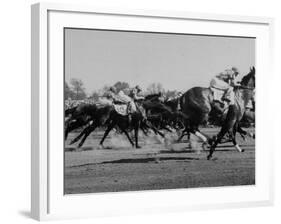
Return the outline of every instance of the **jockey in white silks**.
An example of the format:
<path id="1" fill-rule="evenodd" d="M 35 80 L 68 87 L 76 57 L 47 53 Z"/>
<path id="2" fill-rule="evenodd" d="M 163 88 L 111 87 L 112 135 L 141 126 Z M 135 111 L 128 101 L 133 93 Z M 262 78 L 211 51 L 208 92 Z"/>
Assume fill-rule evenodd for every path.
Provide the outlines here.
<path id="1" fill-rule="evenodd" d="M 132 88 L 129 93 L 129 96 L 125 94 L 123 90 L 120 90 L 117 94 L 117 91 L 115 87 L 111 87 L 109 90 L 110 98 L 114 99 L 113 100 L 113 103 L 117 112 L 123 115 L 126 115 L 126 113 L 129 117 L 129 121 L 131 121 L 131 117 L 132 113 L 137 112 L 137 108 L 135 103 L 134 102 L 145 98 L 143 96 L 139 96 L 140 91 L 141 93 L 141 89 L 139 86 L 135 86 L 137 87 Z"/>
<path id="2" fill-rule="evenodd" d="M 238 69 L 234 67 L 230 68 L 232 69 L 228 69 L 223 72 L 220 73 L 213 78 L 210 83 L 210 88 L 212 89 L 214 96 L 214 100 L 222 103 L 226 106 L 231 105 L 229 104 L 234 104 L 234 98 L 235 100 L 234 92 L 233 90 L 234 86 L 238 86 L 239 84 L 237 81 L 237 77 L 239 74 Z"/>
<path id="3" fill-rule="evenodd" d="M 131 114 L 132 114 L 132 113 L 137 111 L 137 107 L 135 102 L 139 101 L 144 99 L 144 97 L 139 94 L 143 91 L 142 90 L 138 85 L 136 86 L 130 90 L 129 95 L 131 99 L 130 103 L 129 101 L 128 109 L 128 113 Z M 139 111 L 141 112 L 144 117 L 145 115 L 143 111 Z"/>

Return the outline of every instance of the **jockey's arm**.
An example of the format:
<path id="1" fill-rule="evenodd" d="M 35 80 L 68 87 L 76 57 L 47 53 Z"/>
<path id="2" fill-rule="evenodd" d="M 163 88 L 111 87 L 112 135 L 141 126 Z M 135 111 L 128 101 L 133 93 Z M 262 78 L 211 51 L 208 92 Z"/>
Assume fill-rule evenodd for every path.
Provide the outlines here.
<path id="1" fill-rule="evenodd" d="M 138 96 L 137 94 L 133 94 L 133 100 L 136 101 L 144 100 L 144 96 Z"/>
<path id="2" fill-rule="evenodd" d="M 139 101 L 144 99 L 144 97 L 143 96 L 139 96 L 135 95 L 134 98 L 135 101 Z"/>
<path id="3" fill-rule="evenodd" d="M 238 78 L 233 78 L 231 81 L 231 86 L 234 86 L 232 87 L 236 86 L 240 86 L 241 84 L 239 83 L 241 82 L 236 79 Z"/>

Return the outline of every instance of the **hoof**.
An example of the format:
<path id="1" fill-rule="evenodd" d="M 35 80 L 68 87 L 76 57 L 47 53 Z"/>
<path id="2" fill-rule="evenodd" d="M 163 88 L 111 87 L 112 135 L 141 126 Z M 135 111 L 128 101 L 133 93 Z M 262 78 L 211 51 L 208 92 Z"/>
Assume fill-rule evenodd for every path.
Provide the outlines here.
<path id="1" fill-rule="evenodd" d="M 142 147 L 138 145 L 137 144 L 136 148 L 139 149 Z"/>
<path id="2" fill-rule="evenodd" d="M 70 143 L 70 145 L 73 145 L 75 142 L 73 139 Z"/>
<path id="3" fill-rule="evenodd" d="M 244 152 L 246 150 L 242 149 L 241 152 Z"/>
<path id="4" fill-rule="evenodd" d="M 210 155 L 209 155 L 207 156 L 207 160 L 209 160 L 213 157 Z"/>
<path id="5" fill-rule="evenodd" d="M 97 148 L 98 149 L 104 149 L 104 147 L 101 143 Z"/>

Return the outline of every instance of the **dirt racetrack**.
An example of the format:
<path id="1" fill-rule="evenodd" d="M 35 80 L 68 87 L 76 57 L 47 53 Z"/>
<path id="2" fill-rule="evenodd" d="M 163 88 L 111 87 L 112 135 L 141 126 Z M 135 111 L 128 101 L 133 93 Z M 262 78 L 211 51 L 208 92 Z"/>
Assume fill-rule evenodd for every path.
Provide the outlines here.
<path id="1" fill-rule="evenodd" d="M 103 132 L 99 131 L 91 134 L 82 148 L 78 150 L 75 146 L 69 146 L 68 143 L 78 133 L 71 133 L 65 147 L 65 194 L 101 192 L 109 192 L 166 189 L 187 188 L 244 185 L 251 185 L 255 184 L 255 140 L 248 138 L 244 142 L 238 133 L 238 141 L 245 152 L 240 153 L 233 147 L 232 143 L 227 143 L 219 145 L 211 161 L 206 160 L 207 152 L 201 150 L 201 144 L 196 137 L 192 137 L 193 150 L 186 141 L 179 143 L 171 144 L 172 140 L 177 137 L 174 135 L 169 135 L 169 143 L 165 144 L 158 138 L 152 134 L 148 137 L 140 136 L 140 141 L 141 149 L 133 149 L 128 142 L 124 135 L 116 134 L 111 134 L 104 144 L 108 149 L 101 149 L 97 147 L 98 143 L 102 136 Z M 218 128 L 203 128 L 202 132 L 212 136 L 218 132 Z"/>

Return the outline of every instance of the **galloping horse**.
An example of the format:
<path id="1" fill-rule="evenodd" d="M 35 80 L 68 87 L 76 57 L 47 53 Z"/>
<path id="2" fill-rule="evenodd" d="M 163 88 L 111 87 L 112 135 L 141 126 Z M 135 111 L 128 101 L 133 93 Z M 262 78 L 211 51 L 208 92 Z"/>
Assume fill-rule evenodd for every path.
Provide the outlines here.
<path id="1" fill-rule="evenodd" d="M 138 144 L 138 132 L 140 127 L 146 135 L 146 130 L 151 129 L 162 137 L 165 136 L 159 131 L 151 124 L 146 120 L 144 120 L 143 113 L 139 110 L 143 110 L 141 105 L 137 106 L 138 110 L 132 114 L 132 120 L 130 123 L 128 115 L 122 115 L 118 113 L 115 109 L 113 105 L 105 105 L 101 106 L 93 105 L 89 105 L 85 104 L 77 107 L 75 111 L 70 118 L 66 123 L 65 134 L 66 138 L 69 132 L 80 127 L 87 125 L 80 133 L 77 137 L 72 140 L 70 144 L 73 144 L 82 138 L 82 139 L 78 145 L 78 148 L 82 146 L 88 136 L 98 127 L 104 126 L 107 128 L 101 141 L 99 142 L 102 147 L 105 139 L 110 132 L 114 127 L 118 127 L 127 137 L 129 141 L 133 147 L 140 148 Z M 135 135 L 135 144 L 131 139 L 128 133 L 128 129 L 134 129 Z"/>
<path id="2" fill-rule="evenodd" d="M 72 108 L 65 111 L 65 115 L 66 119 L 65 124 L 65 140 L 67 139 L 68 135 L 68 133 L 76 129 L 85 125 L 90 121 L 96 118 L 97 117 L 98 107 L 94 104 L 84 104 L 84 103 Z"/>
<path id="3" fill-rule="evenodd" d="M 78 143 L 78 147 L 82 146 L 86 139 L 90 134 L 92 132 L 98 127 L 105 126 L 107 125 L 107 122 L 110 116 L 111 110 L 112 112 L 115 108 L 111 105 L 106 105 L 98 106 L 94 104 L 88 105 L 90 104 L 84 104 L 86 105 L 81 105 L 80 113 L 76 113 L 79 121 L 80 120 L 82 119 L 79 117 L 79 115 L 83 117 L 83 114 L 88 111 L 88 119 L 84 120 L 84 122 L 80 122 L 75 125 L 73 129 L 67 128 L 65 129 L 65 133 L 67 133 L 73 130 L 84 126 L 87 125 L 76 138 L 73 139 L 70 144 L 74 144 L 76 142 L 82 137 L 83 137 L 79 144 Z M 76 121 L 74 121 L 74 124 L 76 124 Z"/>
<path id="4" fill-rule="evenodd" d="M 241 81 L 241 86 L 236 87 L 234 90 L 235 96 L 235 100 L 234 104 L 230 105 L 227 113 L 226 118 L 222 126 L 220 131 L 216 137 L 214 141 L 210 141 L 211 145 L 209 154 L 207 157 L 208 161 L 211 158 L 214 151 L 216 147 L 221 141 L 224 136 L 227 132 L 229 133 L 233 143 L 239 152 L 243 152 L 244 150 L 240 148 L 241 147 L 237 144 L 235 136 L 238 128 L 239 128 L 239 122 L 241 121 L 246 110 L 246 107 L 249 103 L 254 101 L 255 78 L 255 68 L 253 67 L 248 75 L 244 76 Z"/>
<path id="5" fill-rule="evenodd" d="M 198 87 L 193 87 L 182 95 L 180 100 L 180 104 L 182 111 L 187 117 L 185 121 L 185 131 L 188 133 L 193 133 L 198 137 L 203 140 L 203 147 L 208 144 L 208 138 L 199 131 L 199 126 L 208 122 L 210 112 L 213 108 L 217 108 L 218 102 L 214 101 L 213 93 L 210 88 Z M 252 88 L 253 83 L 251 78 L 246 77 L 254 77 L 255 71 L 254 67 L 250 69 L 249 74 L 242 78 L 241 84 L 246 87 Z"/>

